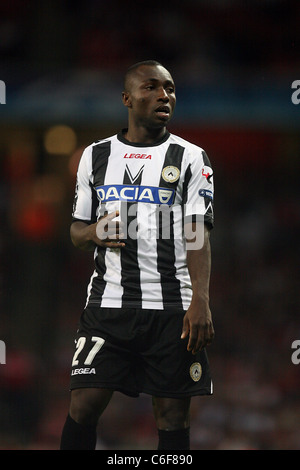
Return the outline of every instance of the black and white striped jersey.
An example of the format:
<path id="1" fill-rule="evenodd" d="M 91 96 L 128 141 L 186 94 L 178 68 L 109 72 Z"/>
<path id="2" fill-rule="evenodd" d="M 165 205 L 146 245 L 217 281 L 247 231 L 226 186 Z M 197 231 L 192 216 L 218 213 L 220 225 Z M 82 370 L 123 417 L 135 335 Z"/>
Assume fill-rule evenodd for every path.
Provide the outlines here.
<path id="1" fill-rule="evenodd" d="M 125 227 L 125 247 L 118 249 L 97 247 L 94 254 L 95 268 L 88 285 L 86 305 L 117 308 L 128 307 L 153 309 L 178 308 L 188 309 L 192 295 L 191 284 L 186 261 L 185 221 L 196 215 L 212 228 L 213 224 L 213 173 L 209 159 L 203 149 L 179 137 L 167 132 L 162 140 L 153 145 L 132 143 L 126 140 L 121 133 L 94 143 L 85 149 L 79 163 L 72 219 L 94 224 L 104 214 L 118 210 Z"/>

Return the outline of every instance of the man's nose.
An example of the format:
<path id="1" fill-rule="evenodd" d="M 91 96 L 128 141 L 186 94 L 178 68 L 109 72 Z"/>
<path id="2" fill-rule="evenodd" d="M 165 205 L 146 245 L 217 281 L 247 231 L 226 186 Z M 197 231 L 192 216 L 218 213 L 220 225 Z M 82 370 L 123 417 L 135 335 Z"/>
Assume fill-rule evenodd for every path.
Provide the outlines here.
<path id="1" fill-rule="evenodd" d="M 158 99 L 165 101 L 163 102 L 167 102 L 169 101 L 169 97 L 164 87 L 161 87 L 159 88 Z"/>

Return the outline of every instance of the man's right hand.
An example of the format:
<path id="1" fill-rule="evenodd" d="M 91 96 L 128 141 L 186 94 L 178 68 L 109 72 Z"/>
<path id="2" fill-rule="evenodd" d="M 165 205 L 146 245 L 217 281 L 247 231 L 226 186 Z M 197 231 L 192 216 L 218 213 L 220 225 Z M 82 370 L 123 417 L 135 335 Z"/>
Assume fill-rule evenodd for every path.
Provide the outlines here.
<path id="1" fill-rule="evenodd" d="M 123 222 L 119 221 L 112 220 L 119 216 L 119 211 L 114 211 L 116 212 L 109 213 L 102 217 L 95 225 L 95 233 L 96 237 L 94 240 L 96 244 L 104 247 L 115 248 L 120 248 L 126 245 L 125 243 L 120 241 L 124 237 L 124 233 L 122 232 Z"/>
<path id="2" fill-rule="evenodd" d="M 89 224 L 82 221 L 76 221 L 72 223 L 70 230 L 71 239 L 75 247 L 86 251 L 90 251 L 94 250 L 96 245 L 109 248 L 121 248 L 125 246 L 125 243 L 121 241 L 124 236 L 121 230 L 123 223 L 119 221 L 113 221 L 113 219 L 119 216 L 119 211 L 114 211 L 116 212 L 109 213 L 103 216 L 97 223 Z"/>

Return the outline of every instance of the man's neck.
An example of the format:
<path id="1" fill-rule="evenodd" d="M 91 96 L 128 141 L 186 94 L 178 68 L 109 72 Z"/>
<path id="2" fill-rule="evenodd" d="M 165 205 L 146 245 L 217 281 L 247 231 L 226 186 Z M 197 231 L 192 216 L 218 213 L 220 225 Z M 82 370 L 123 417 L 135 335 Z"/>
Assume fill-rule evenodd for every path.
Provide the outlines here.
<path id="1" fill-rule="evenodd" d="M 130 142 L 134 143 L 138 143 L 153 144 L 162 139 L 163 137 L 166 133 L 167 132 L 166 127 L 164 127 L 156 129 L 148 129 L 140 127 L 139 128 L 133 127 L 129 127 L 127 131 L 124 135 L 125 138 Z"/>

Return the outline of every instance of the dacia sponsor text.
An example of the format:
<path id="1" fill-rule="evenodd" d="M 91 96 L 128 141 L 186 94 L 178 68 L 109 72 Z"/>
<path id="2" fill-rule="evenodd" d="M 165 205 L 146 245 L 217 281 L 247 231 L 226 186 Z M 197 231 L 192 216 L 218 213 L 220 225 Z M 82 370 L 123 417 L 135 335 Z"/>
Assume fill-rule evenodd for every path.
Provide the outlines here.
<path id="1" fill-rule="evenodd" d="M 150 186 L 130 185 L 126 185 L 121 184 L 117 185 L 106 185 L 97 187 L 96 190 L 99 198 L 101 202 L 121 201 L 134 202 L 139 202 L 155 204 L 161 204 L 172 205 L 174 197 L 175 192 L 173 189 Z"/>

